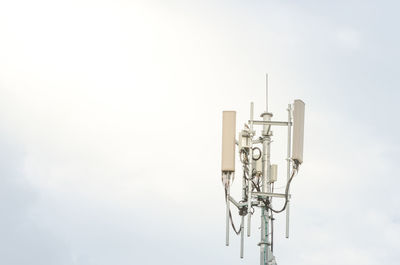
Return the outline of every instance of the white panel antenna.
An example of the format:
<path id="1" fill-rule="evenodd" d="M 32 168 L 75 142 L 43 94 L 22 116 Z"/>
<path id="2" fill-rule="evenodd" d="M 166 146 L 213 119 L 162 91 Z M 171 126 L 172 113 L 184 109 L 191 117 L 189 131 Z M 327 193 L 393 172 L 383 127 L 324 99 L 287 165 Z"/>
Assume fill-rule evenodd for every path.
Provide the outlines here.
<path id="1" fill-rule="evenodd" d="M 292 159 L 300 164 L 303 162 L 303 153 L 304 131 L 304 119 L 305 105 L 303 101 L 298 99 L 294 101 L 293 120 L 293 142 Z"/>
<path id="2" fill-rule="evenodd" d="M 222 140 L 222 172 L 235 172 L 235 145 L 236 123 L 236 111 L 223 111 L 223 117 Z"/>
<path id="3" fill-rule="evenodd" d="M 271 176 L 269 180 L 269 183 L 273 183 L 277 181 L 278 171 L 278 165 L 274 164 L 272 164 L 271 167 L 270 172 L 271 170 L 271 174 L 270 174 Z"/>

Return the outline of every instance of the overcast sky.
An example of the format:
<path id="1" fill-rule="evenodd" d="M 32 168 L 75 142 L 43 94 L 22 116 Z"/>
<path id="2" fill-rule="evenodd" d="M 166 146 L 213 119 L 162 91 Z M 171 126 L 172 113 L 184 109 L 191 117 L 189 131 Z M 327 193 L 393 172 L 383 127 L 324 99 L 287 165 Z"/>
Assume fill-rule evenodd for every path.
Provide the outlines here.
<path id="1" fill-rule="evenodd" d="M 231 1 L 86 1 L 0 1 L 0 263 L 7 265 L 28 265 L 223 264 L 259 264 L 259 212 L 254 221 L 252 238 L 245 240 L 245 259 L 239 259 L 239 238 L 232 236 L 230 248 L 225 247 L 225 228 L 224 195 L 220 174 L 220 159 L 222 110 L 236 110 L 238 130 L 248 118 L 250 101 L 254 102 L 257 115 L 265 109 L 265 73 L 269 73 L 269 108 L 276 120 L 285 119 L 287 104 L 300 97 L 306 104 L 305 145 L 304 162 L 292 184 L 291 238 L 284 238 L 284 219 L 277 217 L 275 237 L 275 254 L 279 265 L 396 265 L 400 257 L 400 205 L 398 164 L 400 127 L 398 123 L 400 39 L 398 32 L 400 5 L 395 1 Z M 284 131 L 276 129 L 271 162 L 279 164 L 279 185 L 283 185 L 285 144 Z M 240 183 L 237 177 L 233 188 L 237 194 Z"/>

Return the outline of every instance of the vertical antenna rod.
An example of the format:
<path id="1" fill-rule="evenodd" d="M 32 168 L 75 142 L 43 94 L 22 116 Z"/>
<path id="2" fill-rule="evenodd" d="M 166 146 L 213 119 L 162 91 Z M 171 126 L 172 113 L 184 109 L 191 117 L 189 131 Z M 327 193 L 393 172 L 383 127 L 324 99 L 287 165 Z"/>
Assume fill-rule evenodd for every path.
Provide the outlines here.
<path id="1" fill-rule="evenodd" d="M 229 215 L 230 211 L 230 203 L 229 199 L 230 193 L 230 173 L 226 173 L 227 182 L 226 187 L 226 242 L 226 246 L 229 246 L 229 233 L 230 219 Z"/>
<path id="2" fill-rule="evenodd" d="M 265 112 L 268 112 L 268 73 L 266 73 L 266 107 Z"/>
<path id="3" fill-rule="evenodd" d="M 250 147 L 249 154 L 250 152 L 249 159 L 249 179 L 253 178 L 252 177 L 253 167 L 253 151 L 252 147 L 253 141 L 253 130 L 254 110 L 254 104 L 255 103 L 251 102 L 250 107 L 250 130 L 249 134 L 250 142 Z M 248 182 L 248 203 L 247 207 L 248 215 L 248 219 L 247 236 L 250 237 L 251 229 L 251 214 L 252 216 L 251 210 L 252 184 L 250 180 Z"/>
<path id="4" fill-rule="evenodd" d="M 288 128 L 287 151 L 287 182 L 288 182 L 290 178 L 291 162 L 291 121 L 292 123 L 291 110 L 292 112 L 291 104 L 289 104 L 288 107 L 287 112 L 288 110 Z M 290 204 L 290 195 L 289 197 L 286 208 L 286 229 L 285 234 L 286 238 L 289 238 L 289 224 Z M 289 194 L 289 189 L 288 192 Z"/>

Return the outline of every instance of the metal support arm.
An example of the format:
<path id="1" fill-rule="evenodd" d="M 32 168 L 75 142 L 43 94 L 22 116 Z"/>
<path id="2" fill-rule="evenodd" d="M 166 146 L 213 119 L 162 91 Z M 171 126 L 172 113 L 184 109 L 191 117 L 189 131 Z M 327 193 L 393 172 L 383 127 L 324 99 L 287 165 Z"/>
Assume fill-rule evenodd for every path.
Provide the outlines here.
<path id="1" fill-rule="evenodd" d="M 267 121 L 253 120 L 249 120 L 249 124 L 251 122 L 253 122 L 254 125 L 268 125 L 283 126 L 287 126 L 292 124 L 291 122 L 289 123 L 290 122 L 280 121 Z"/>

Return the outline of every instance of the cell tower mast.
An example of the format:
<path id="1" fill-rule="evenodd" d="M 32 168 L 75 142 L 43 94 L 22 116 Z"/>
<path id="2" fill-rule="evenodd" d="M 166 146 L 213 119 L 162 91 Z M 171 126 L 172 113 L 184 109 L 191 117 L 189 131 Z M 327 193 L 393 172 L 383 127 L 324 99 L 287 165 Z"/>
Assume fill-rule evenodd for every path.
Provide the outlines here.
<path id="1" fill-rule="evenodd" d="M 261 239 L 259 243 L 260 251 L 260 265 L 277 265 L 273 252 L 273 230 L 274 214 L 286 212 L 286 239 L 289 235 L 290 183 L 298 171 L 300 165 L 303 161 L 304 117 L 305 103 L 298 99 L 288 106 L 288 121 L 272 121 L 273 114 L 268 111 L 268 74 L 266 80 L 266 104 L 265 111 L 260 116 L 262 120 L 254 120 L 254 103 L 250 103 L 250 119 L 239 133 L 238 141 L 236 138 L 236 111 L 223 111 L 222 152 L 222 180 L 225 188 L 226 204 L 226 245 L 229 246 L 229 234 L 231 225 L 236 234 L 240 235 L 241 239 L 240 250 L 240 257 L 244 258 L 244 233 L 245 219 L 247 215 L 247 237 L 251 236 L 251 219 L 256 207 L 261 208 Z M 274 193 L 274 185 L 278 178 L 277 165 L 271 163 L 271 139 L 273 135 L 272 126 L 287 126 L 287 157 L 286 184 L 285 193 Z M 242 199 L 238 203 L 230 194 L 230 189 L 235 173 L 235 154 L 236 144 L 238 147 L 239 155 L 243 170 L 242 185 Z M 241 217 L 240 229 L 236 230 L 232 222 L 231 203 L 237 208 Z M 273 198 L 285 200 L 281 209 L 275 209 L 272 202 Z M 262 129 L 258 137 L 254 129 L 257 125 Z"/>

